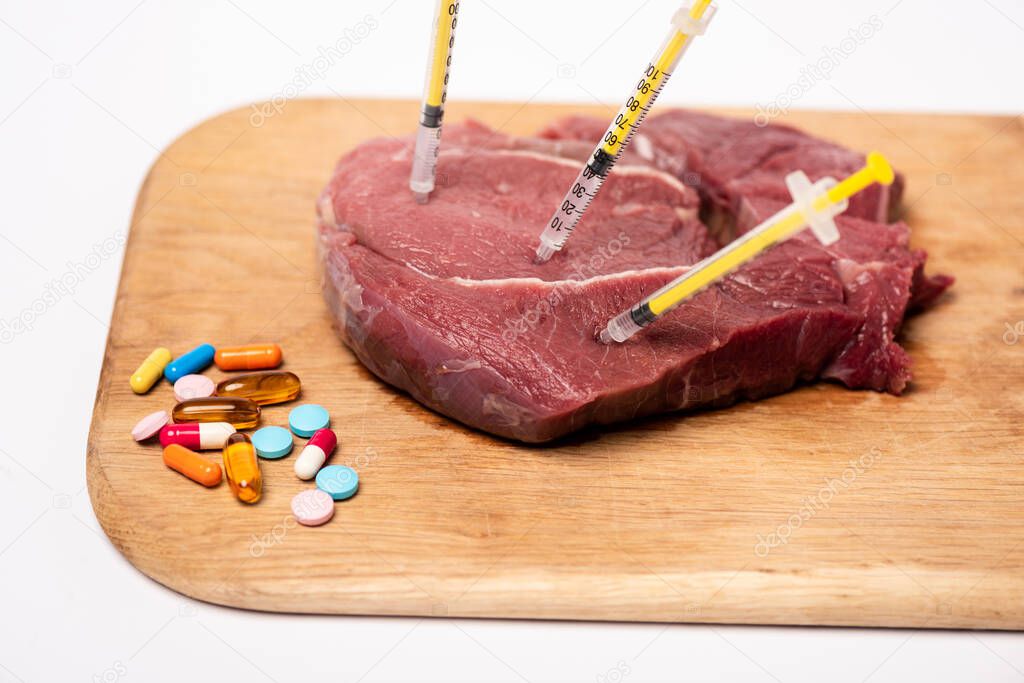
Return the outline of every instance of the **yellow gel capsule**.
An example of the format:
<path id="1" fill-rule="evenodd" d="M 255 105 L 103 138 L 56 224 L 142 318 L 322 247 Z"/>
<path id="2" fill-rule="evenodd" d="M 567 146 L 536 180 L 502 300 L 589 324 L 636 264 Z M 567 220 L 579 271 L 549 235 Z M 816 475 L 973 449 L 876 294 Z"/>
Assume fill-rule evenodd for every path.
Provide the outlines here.
<path id="1" fill-rule="evenodd" d="M 237 429 L 246 429 L 256 426 L 259 422 L 261 410 L 259 406 L 249 399 L 238 397 L 220 397 L 219 396 L 188 399 L 175 405 L 172 411 L 172 417 L 175 423 L 192 423 L 227 422 Z"/>
<path id="2" fill-rule="evenodd" d="M 172 359 L 172 354 L 167 348 L 159 347 L 154 350 L 142 363 L 130 378 L 130 384 L 133 391 L 137 394 L 143 394 L 150 390 L 163 375 L 164 368 Z"/>
<path id="3" fill-rule="evenodd" d="M 261 372 L 241 375 L 224 380 L 217 385 L 216 392 L 217 396 L 231 396 L 247 398 L 260 405 L 267 405 L 281 403 L 295 399 L 301 391 L 301 383 L 299 377 L 290 372 Z"/>
<path id="4" fill-rule="evenodd" d="M 236 432 L 229 437 L 224 448 L 222 457 L 225 473 L 231 489 L 241 501 L 250 504 L 255 503 L 260 499 L 262 491 L 262 479 L 259 463 L 255 449 L 249 437 L 245 434 Z"/>

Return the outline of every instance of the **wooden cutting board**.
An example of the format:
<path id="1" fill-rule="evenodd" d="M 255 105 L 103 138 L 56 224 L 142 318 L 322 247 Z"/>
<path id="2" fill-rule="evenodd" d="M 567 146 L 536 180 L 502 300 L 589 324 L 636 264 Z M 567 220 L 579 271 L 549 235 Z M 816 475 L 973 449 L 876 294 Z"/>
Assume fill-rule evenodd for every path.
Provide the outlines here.
<path id="1" fill-rule="evenodd" d="M 914 388 L 902 398 L 822 384 L 726 410 L 645 420 L 631 426 L 588 432 L 552 447 L 524 447 L 465 429 L 379 382 L 337 341 L 321 296 L 314 246 L 314 202 L 339 156 L 369 136 L 407 134 L 415 124 L 417 104 L 409 101 L 289 101 L 281 111 L 241 109 L 215 117 L 182 136 L 158 158 L 138 197 L 97 396 L 87 455 L 89 488 L 97 517 L 114 544 L 145 574 L 179 592 L 210 602 L 260 610 L 357 614 L 1021 629 L 1024 624 L 1024 298 L 1024 129 L 1019 118 L 794 112 L 785 121 L 859 149 L 880 148 L 906 173 L 913 242 L 931 251 L 930 270 L 956 274 L 956 288 L 933 310 L 908 322 L 902 340 L 916 363 Z M 362 488 L 324 528 L 298 528 L 289 516 L 290 497 L 308 486 L 292 475 L 293 457 L 263 464 L 266 496 L 252 508 L 235 501 L 225 484 L 209 491 L 164 468 L 158 444 L 134 444 L 128 431 L 141 416 L 175 403 L 166 381 L 141 398 L 131 393 L 127 378 L 153 347 L 168 346 L 176 355 L 202 342 L 224 345 L 268 340 L 282 344 L 286 366 L 304 380 L 303 400 L 328 406 L 343 446 L 332 460 L 358 469 Z M 583 112 L 611 115 L 598 107 L 453 103 L 449 121 L 473 116 L 510 133 L 530 133 L 560 115 Z M 263 424 L 286 424 L 288 405 L 267 408 Z"/>

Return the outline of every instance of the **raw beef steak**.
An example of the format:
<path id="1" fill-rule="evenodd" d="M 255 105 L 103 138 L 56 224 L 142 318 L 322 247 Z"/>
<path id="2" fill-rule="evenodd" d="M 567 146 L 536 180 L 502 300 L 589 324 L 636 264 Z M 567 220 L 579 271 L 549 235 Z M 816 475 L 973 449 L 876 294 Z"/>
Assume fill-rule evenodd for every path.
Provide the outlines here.
<path id="1" fill-rule="evenodd" d="M 952 281 L 923 276 L 924 253 L 907 249 L 908 227 L 862 219 L 889 213 L 892 195 L 878 193 L 860 203 L 856 217 L 839 217 L 840 241 L 826 249 L 806 233 L 775 248 L 623 344 L 605 346 L 594 335 L 614 315 L 684 271 L 719 246 L 699 216 L 715 212 L 738 233 L 782 207 L 777 192 L 798 148 L 812 164 L 808 175 L 844 174 L 859 164 L 860 155 L 779 126 L 764 144 L 777 152 L 763 153 L 751 145 L 711 166 L 706 155 L 727 145 L 730 120 L 685 113 L 706 120 L 707 133 L 696 124 L 684 134 L 658 137 L 679 115 L 673 113 L 651 119 L 652 134 L 635 147 L 630 163 L 617 166 L 566 249 L 542 266 L 531 261 L 538 234 L 592 148 L 578 119 L 564 127 L 564 139 L 510 137 L 474 123 L 447 127 L 438 167 L 439 186 L 426 206 L 416 204 L 407 188 L 412 140 L 373 140 L 342 158 L 319 203 L 319 235 L 327 301 L 343 340 L 373 373 L 435 410 L 483 431 L 527 442 L 548 441 L 591 424 L 607 424 L 667 411 L 719 406 L 787 391 L 798 382 L 831 377 L 849 386 L 901 393 L 910 377 L 910 360 L 894 339 L 909 306 L 930 304 Z M 698 155 L 702 160 L 699 193 L 673 175 L 691 173 Z"/>

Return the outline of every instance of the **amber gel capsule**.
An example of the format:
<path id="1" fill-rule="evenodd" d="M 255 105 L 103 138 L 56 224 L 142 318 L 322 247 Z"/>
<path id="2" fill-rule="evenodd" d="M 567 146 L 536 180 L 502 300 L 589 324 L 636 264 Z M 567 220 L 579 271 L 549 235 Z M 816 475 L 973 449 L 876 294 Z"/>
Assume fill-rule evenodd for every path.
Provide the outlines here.
<path id="1" fill-rule="evenodd" d="M 217 396 L 232 396 L 246 398 L 251 400 L 259 405 L 267 405 L 281 403 L 295 399 L 301 391 L 301 383 L 299 377 L 290 372 L 265 372 L 240 375 L 224 380 L 217 385 L 216 392 Z"/>
<path id="2" fill-rule="evenodd" d="M 196 422 L 200 423 L 217 422 L 227 422 L 237 429 L 247 429 L 257 425 L 260 418 L 260 407 L 249 399 L 229 396 L 223 397 L 208 397 L 188 399 L 175 405 L 172 411 L 172 417 L 175 423 L 183 423 Z"/>
<path id="3" fill-rule="evenodd" d="M 252 504 L 260 500 L 262 488 L 262 478 L 256 451 L 249 437 L 243 433 L 235 433 L 229 437 L 225 446 L 222 457 L 226 476 L 232 490 L 241 501 Z"/>
<path id="4" fill-rule="evenodd" d="M 256 370 L 277 368 L 281 363 L 283 358 L 281 348 L 275 343 L 265 343 L 231 347 L 223 347 L 217 348 L 214 360 L 219 369 L 226 371 L 239 370 Z"/>

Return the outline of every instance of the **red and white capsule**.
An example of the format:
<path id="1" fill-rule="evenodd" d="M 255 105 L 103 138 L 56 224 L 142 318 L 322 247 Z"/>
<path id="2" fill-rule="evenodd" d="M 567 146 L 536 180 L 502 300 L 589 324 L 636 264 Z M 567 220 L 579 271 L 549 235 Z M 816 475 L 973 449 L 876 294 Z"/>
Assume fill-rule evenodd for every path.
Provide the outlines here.
<path id="1" fill-rule="evenodd" d="M 302 480 L 309 480 L 313 479 L 337 446 L 337 438 L 332 430 L 325 428 L 319 430 L 314 433 L 296 460 L 294 467 L 295 474 Z"/>
<path id="2" fill-rule="evenodd" d="M 209 423 L 188 423 L 168 424 L 161 429 L 159 438 L 161 445 L 165 447 L 172 444 L 177 444 L 193 450 L 210 450 L 223 448 L 229 436 L 237 431 L 231 424 L 224 422 L 211 422 Z"/>

